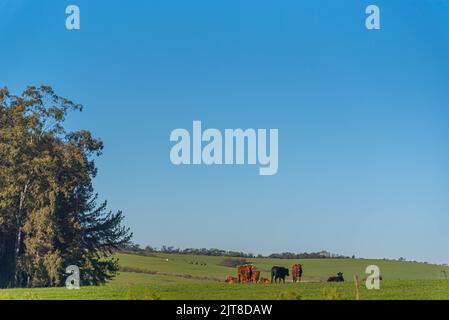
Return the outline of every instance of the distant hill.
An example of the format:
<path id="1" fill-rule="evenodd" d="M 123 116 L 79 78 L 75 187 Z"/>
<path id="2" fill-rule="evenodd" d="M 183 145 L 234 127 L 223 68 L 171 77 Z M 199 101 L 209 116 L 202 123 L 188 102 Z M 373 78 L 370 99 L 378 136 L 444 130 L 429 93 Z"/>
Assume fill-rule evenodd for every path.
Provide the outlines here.
<path id="1" fill-rule="evenodd" d="M 449 268 L 444 266 L 422 263 L 386 260 L 362 259 L 294 259 L 260 258 L 244 258 L 248 262 L 253 264 L 262 272 L 262 276 L 269 278 L 271 266 L 284 266 L 289 268 L 296 263 L 301 263 L 304 268 L 304 281 L 322 281 L 339 272 L 343 272 L 348 281 L 352 281 L 354 275 L 358 275 L 361 279 L 366 276 L 365 271 L 367 266 L 376 265 L 380 268 L 381 274 L 385 280 L 404 280 L 443 279 L 449 275 Z M 236 276 L 236 268 L 227 266 L 223 262 L 229 257 L 225 256 L 211 256 L 184 254 L 153 253 L 149 256 L 131 254 L 117 253 L 121 270 L 164 275 L 174 275 L 196 277 L 205 277 L 210 279 L 223 280 L 228 276 Z"/>

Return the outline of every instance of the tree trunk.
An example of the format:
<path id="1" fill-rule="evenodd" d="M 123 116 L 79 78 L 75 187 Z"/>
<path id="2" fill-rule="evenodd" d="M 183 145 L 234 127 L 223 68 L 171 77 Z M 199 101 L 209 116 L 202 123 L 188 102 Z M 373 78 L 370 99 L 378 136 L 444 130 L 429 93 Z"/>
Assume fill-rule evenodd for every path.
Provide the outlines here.
<path id="1" fill-rule="evenodd" d="M 8 288 L 13 286 L 14 282 L 15 271 L 14 258 L 14 238 L 10 235 L 14 235 L 5 230 L 5 233 L 0 233 L 0 288 Z"/>
<path id="2" fill-rule="evenodd" d="M 14 286 L 17 287 L 21 286 L 19 277 L 19 273 L 17 269 L 17 265 L 18 259 L 20 255 L 23 241 L 23 233 L 22 229 L 23 217 L 23 210 L 25 199 L 27 193 L 29 181 L 24 184 L 25 185 L 21 193 L 19 202 L 19 206 L 16 218 L 16 237 L 14 255 L 14 266 L 15 270 L 14 275 L 15 273 L 14 280 Z"/>

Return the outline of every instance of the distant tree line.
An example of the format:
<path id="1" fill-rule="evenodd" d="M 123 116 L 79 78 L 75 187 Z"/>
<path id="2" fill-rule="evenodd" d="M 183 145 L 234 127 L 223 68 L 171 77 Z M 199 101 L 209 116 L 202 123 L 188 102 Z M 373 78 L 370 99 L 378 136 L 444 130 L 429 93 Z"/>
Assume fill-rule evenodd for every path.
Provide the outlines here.
<path id="1" fill-rule="evenodd" d="M 300 253 L 292 253 L 288 252 L 280 253 L 275 253 L 268 256 L 269 258 L 286 259 L 345 259 L 356 258 L 354 257 L 350 257 L 337 254 L 335 254 L 325 251 L 321 251 L 319 252 L 314 252 L 306 253 L 308 252 Z"/>
<path id="2" fill-rule="evenodd" d="M 6 88 L 0 89 L 0 288 L 13 287 L 43 287 L 64 285 L 66 277 L 65 269 L 72 264 L 80 268 L 81 284 L 101 284 L 114 276 L 118 269 L 118 263 L 111 255 L 112 251 L 129 241 L 131 237 L 129 230 L 122 225 L 123 213 L 106 211 L 106 203 L 97 204 L 97 196 L 93 191 L 92 180 L 98 172 L 93 158 L 100 155 L 103 148 L 103 142 L 93 137 L 89 131 L 65 131 L 64 122 L 70 110 L 81 110 L 82 106 L 58 95 L 48 86 L 37 87 L 29 87 L 20 95 L 14 95 Z"/>
<path id="3" fill-rule="evenodd" d="M 256 255 L 239 251 L 230 251 L 213 248 L 209 249 L 205 248 L 198 249 L 192 248 L 182 249 L 171 246 L 163 246 L 159 249 L 148 246 L 142 248 L 137 244 L 130 244 L 120 247 L 121 252 L 127 252 L 142 255 L 151 255 L 155 253 L 177 254 L 190 255 L 219 256 L 238 258 L 265 258 L 288 259 L 349 259 L 352 257 L 347 257 L 342 255 L 332 254 L 326 251 L 306 253 L 292 253 L 288 252 L 282 253 L 275 253 L 265 256 L 260 254 Z"/>

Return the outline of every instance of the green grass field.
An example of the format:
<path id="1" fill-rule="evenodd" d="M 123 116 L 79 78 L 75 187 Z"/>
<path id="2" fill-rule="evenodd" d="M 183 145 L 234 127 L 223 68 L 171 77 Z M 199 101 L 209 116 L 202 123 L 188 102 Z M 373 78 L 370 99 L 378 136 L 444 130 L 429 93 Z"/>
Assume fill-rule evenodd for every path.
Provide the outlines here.
<path id="1" fill-rule="evenodd" d="M 449 299 L 449 281 L 445 276 L 444 272 L 449 275 L 449 267 L 419 263 L 377 260 L 348 259 L 342 260 L 325 259 L 313 260 L 248 259 L 261 271 L 263 277 L 269 278 L 269 270 L 275 265 L 288 267 L 300 261 L 304 267 L 304 282 L 299 284 L 288 283 L 280 285 L 264 284 L 227 284 L 222 281 L 228 276 L 236 276 L 236 269 L 219 265 L 226 258 L 220 257 L 156 254 L 150 257 L 125 254 L 117 254 L 122 271 L 115 280 L 104 286 L 96 287 L 83 287 L 79 290 L 69 290 L 65 288 L 19 289 L 0 290 L 0 299 L 97 299 L 144 300 L 175 299 L 198 300 L 206 299 L 219 300 L 286 299 L 300 300 L 317 299 L 355 299 L 355 284 L 352 279 L 356 274 L 362 280 L 365 276 L 364 271 L 367 266 L 373 264 L 379 266 L 382 274 L 381 290 L 367 290 L 361 280 L 360 290 L 360 299 Z M 330 284 L 325 282 L 328 277 L 342 271 L 345 275 L 347 282 Z"/>

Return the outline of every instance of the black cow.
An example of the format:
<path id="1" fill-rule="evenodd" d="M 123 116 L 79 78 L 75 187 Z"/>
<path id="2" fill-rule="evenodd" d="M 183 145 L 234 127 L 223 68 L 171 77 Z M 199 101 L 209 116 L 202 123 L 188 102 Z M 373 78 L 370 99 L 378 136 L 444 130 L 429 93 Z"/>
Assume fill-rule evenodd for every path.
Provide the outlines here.
<path id="1" fill-rule="evenodd" d="M 288 276 L 289 276 L 289 271 L 287 268 L 275 266 L 271 269 L 271 281 L 273 284 L 273 279 L 275 283 L 281 282 L 281 279 L 285 284 L 285 277 Z"/>
<path id="2" fill-rule="evenodd" d="M 343 275 L 343 273 L 339 272 L 336 277 L 329 277 L 327 282 L 343 282 L 345 281 Z"/>

